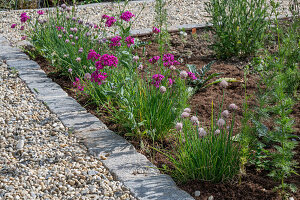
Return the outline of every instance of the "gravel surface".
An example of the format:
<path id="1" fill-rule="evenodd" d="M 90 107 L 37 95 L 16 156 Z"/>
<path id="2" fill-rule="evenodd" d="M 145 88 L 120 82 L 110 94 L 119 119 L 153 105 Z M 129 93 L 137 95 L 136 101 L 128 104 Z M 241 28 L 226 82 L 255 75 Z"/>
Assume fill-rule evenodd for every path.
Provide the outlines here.
<path id="1" fill-rule="evenodd" d="M 168 14 L 168 26 L 171 26 L 187 24 L 198 24 L 208 22 L 207 14 L 205 11 L 205 3 L 209 0 L 167 0 L 166 6 Z M 20 24 L 19 17 L 22 12 L 26 12 L 30 14 L 30 15 L 35 14 L 36 16 L 36 10 L 18 10 L 14 11 L 0 11 L 0 34 L 2 34 L 10 40 L 14 45 L 21 40 L 21 36 L 25 33 L 19 30 L 10 28 L 11 24 L 15 23 Z M 155 0 L 140 2 L 130 2 L 125 9 L 130 11 L 137 16 L 140 11 L 143 10 L 139 16 L 135 21 L 132 27 L 133 29 L 152 28 L 154 24 L 154 20 L 155 14 L 154 10 Z M 100 20 L 102 15 L 105 14 L 118 13 L 118 4 L 106 3 L 104 4 L 96 4 L 81 6 L 77 7 L 77 16 L 85 21 L 96 23 Z M 289 0 L 274 0 L 281 3 L 280 12 L 282 15 L 289 14 L 288 10 Z M 142 10 L 143 6 L 145 8 Z"/>
<path id="2" fill-rule="evenodd" d="M 118 199 L 135 199 L 127 188 L 120 182 L 115 180 L 108 170 L 104 167 L 101 161 L 92 156 L 88 155 L 84 146 L 80 146 L 76 139 L 63 125 L 54 114 L 53 114 L 39 101 L 35 97 L 17 75 L 16 70 L 9 71 L 6 65 L 0 61 L 0 170 L 0 199 L 90 199 L 107 199 L 111 200 Z"/>

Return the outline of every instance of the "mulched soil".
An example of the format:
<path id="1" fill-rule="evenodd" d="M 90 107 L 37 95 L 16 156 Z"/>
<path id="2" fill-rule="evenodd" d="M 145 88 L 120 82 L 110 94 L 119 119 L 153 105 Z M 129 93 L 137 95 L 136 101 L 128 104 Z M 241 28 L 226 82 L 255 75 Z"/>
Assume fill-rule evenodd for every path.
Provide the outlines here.
<path id="1" fill-rule="evenodd" d="M 253 167 L 248 166 L 246 175 L 242 177 L 241 185 L 236 178 L 230 182 L 215 184 L 203 181 L 192 181 L 188 183 L 177 185 L 181 188 L 193 196 L 196 190 L 202 191 L 200 197 L 194 197 L 198 200 L 206 200 L 211 194 L 216 199 L 245 200 L 249 199 L 270 200 L 281 199 L 279 195 L 272 189 L 279 184 L 267 176 L 267 172 L 263 171 L 258 172 Z M 209 47 L 212 43 L 212 33 L 208 30 L 197 30 L 197 34 L 188 33 L 187 38 L 175 33 L 171 34 L 171 46 L 169 52 L 174 54 L 176 58 L 182 59 L 182 69 L 185 64 L 193 64 L 200 68 L 204 65 L 215 59 L 213 53 Z M 236 115 L 236 122 L 235 124 L 236 130 L 241 126 L 242 110 L 242 106 L 245 96 L 244 81 L 244 68 L 249 62 L 250 58 L 244 60 L 234 59 L 225 61 L 217 60 L 212 66 L 208 74 L 216 72 L 223 74 L 219 77 L 236 78 L 243 81 L 236 83 L 230 83 L 228 88 L 225 89 L 224 110 L 229 104 L 234 103 L 240 108 Z M 88 104 L 86 97 L 77 95 L 76 90 L 72 88 L 72 83 L 68 78 L 55 73 L 55 69 L 41 56 L 36 56 L 36 60 L 53 81 L 57 82 L 68 94 L 76 99 L 89 111 L 98 117 L 112 130 L 116 132 L 122 132 L 122 128 L 109 120 L 109 116 L 104 108 L 100 108 L 101 114 L 95 112 L 96 108 L 95 105 Z M 209 124 L 211 117 L 211 103 L 213 100 L 216 111 L 221 102 L 222 92 L 218 84 L 199 91 L 190 101 L 192 112 L 198 116 L 200 121 L 205 125 Z M 155 153 L 154 160 L 152 152 L 147 149 L 141 149 L 139 143 L 131 141 L 138 150 L 145 155 L 155 164 L 160 167 L 164 164 L 170 165 L 165 157 L 159 153 Z M 250 73 L 247 77 L 247 89 L 248 95 L 253 95 L 257 89 L 258 77 L 254 74 Z M 294 106 L 292 115 L 295 119 L 295 133 L 300 137 L 300 102 Z M 152 42 L 147 48 L 147 58 L 158 55 L 157 49 L 158 45 Z M 292 176 L 287 182 L 295 184 L 300 189 L 300 178 L 296 176 Z M 172 140 L 159 145 L 167 149 L 172 149 Z M 300 146 L 295 149 L 297 153 L 295 159 L 300 163 Z M 148 41 L 154 39 L 150 36 L 142 36 L 140 40 Z M 249 102 L 249 106 L 255 106 L 255 99 L 250 98 Z M 300 193 L 293 194 L 294 199 L 300 199 Z M 137 50 L 138 54 L 141 54 L 141 50 Z M 300 168 L 297 173 L 300 174 Z"/>

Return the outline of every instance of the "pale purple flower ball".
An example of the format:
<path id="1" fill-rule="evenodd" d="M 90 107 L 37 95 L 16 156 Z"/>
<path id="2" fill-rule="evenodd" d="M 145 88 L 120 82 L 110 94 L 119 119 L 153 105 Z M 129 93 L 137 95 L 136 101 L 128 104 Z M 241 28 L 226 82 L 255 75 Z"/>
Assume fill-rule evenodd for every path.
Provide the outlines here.
<path id="1" fill-rule="evenodd" d="M 73 36 L 72 33 L 71 35 L 70 33 L 69 38 L 71 38 L 72 40 Z"/>
<path id="2" fill-rule="evenodd" d="M 91 78 L 91 74 L 90 73 L 86 73 L 84 76 L 84 77 L 86 80 L 90 80 Z"/>
<path id="3" fill-rule="evenodd" d="M 78 52 L 81 53 L 83 52 L 83 48 L 81 48 L 83 47 L 79 48 Z"/>
<path id="4" fill-rule="evenodd" d="M 72 73 L 72 68 L 69 68 L 68 71 L 70 73 Z"/>
<path id="5" fill-rule="evenodd" d="M 136 61 L 138 61 L 139 60 L 139 56 L 133 56 L 133 60 Z"/>
<path id="6" fill-rule="evenodd" d="M 143 70 L 143 68 L 144 68 L 142 64 L 141 63 L 138 67 L 138 70 Z"/>
<path id="7" fill-rule="evenodd" d="M 172 66 L 171 64 L 170 69 L 174 71 L 175 69 L 176 71 L 176 68 L 173 64 Z"/>
<path id="8" fill-rule="evenodd" d="M 70 28 L 70 31 L 73 32 L 75 30 L 72 28 Z"/>
<path id="9" fill-rule="evenodd" d="M 191 109 L 190 108 L 186 108 L 185 107 L 184 112 L 190 113 L 191 111 Z"/>
<path id="10" fill-rule="evenodd" d="M 66 9 L 67 8 L 66 4 L 62 4 L 61 7 L 61 8 Z"/>
<path id="11" fill-rule="evenodd" d="M 66 30 L 61 31 L 65 34 L 66 32 Z"/>
<path id="12" fill-rule="evenodd" d="M 186 79 L 188 75 L 188 73 L 187 72 L 183 70 L 183 71 L 180 72 L 180 78 L 182 79 Z"/>
<path id="13" fill-rule="evenodd" d="M 220 130 L 218 129 L 216 129 L 214 133 L 216 135 L 220 134 Z"/>
<path id="14" fill-rule="evenodd" d="M 67 40 L 66 38 L 65 43 L 69 43 L 70 42 L 68 38 Z"/>
<path id="15" fill-rule="evenodd" d="M 74 46 L 75 44 L 75 42 L 70 43 Z"/>
<path id="16" fill-rule="evenodd" d="M 62 35 L 58 35 L 58 38 L 62 38 Z"/>
<path id="17" fill-rule="evenodd" d="M 76 28 L 77 27 L 73 28 L 73 32 L 75 32 L 75 33 L 79 30 Z"/>
<path id="18" fill-rule="evenodd" d="M 76 35 L 75 40 L 78 40 L 78 36 L 77 37 Z"/>
<path id="19" fill-rule="evenodd" d="M 239 109 L 237 108 L 239 107 L 234 104 L 230 104 L 229 106 L 229 110 L 233 110 L 232 111 Z"/>
<path id="20" fill-rule="evenodd" d="M 219 127 L 223 127 L 225 124 L 225 120 L 221 118 L 217 121 L 218 128 Z"/>
<path id="21" fill-rule="evenodd" d="M 227 119 L 229 115 L 229 111 L 228 110 L 224 110 L 221 114 L 222 117 L 226 119 L 226 117 Z"/>
<path id="22" fill-rule="evenodd" d="M 163 93 L 167 92 L 166 91 L 166 87 L 162 86 L 160 88 L 160 92 Z"/>
<path id="23" fill-rule="evenodd" d="M 222 80 L 220 83 L 220 86 L 223 88 L 227 88 L 228 86 L 228 82 L 226 80 Z"/>
<path id="24" fill-rule="evenodd" d="M 177 131 L 181 131 L 183 127 L 183 124 L 181 123 L 177 123 L 175 127 L 177 130 Z"/>
<path id="25" fill-rule="evenodd" d="M 187 118 L 191 115 L 187 112 L 183 112 L 181 115 L 182 118 Z"/>
<path id="26" fill-rule="evenodd" d="M 196 116 L 192 116 L 191 119 L 192 124 L 194 125 L 198 125 L 199 123 L 199 121 L 197 117 Z"/>
<path id="27" fill-rule="evenodd" d="M 81 62 L 81 58 L 79 57 L 77 57 L 76 60 L 77 62 Z"/>
<path id="28" fill-rule="evenodd" d="M 206 134 L 207 136 L 207 133 L 204 128 L 198 128 L 198 134 L 200 138 L 205 136 Z"/>

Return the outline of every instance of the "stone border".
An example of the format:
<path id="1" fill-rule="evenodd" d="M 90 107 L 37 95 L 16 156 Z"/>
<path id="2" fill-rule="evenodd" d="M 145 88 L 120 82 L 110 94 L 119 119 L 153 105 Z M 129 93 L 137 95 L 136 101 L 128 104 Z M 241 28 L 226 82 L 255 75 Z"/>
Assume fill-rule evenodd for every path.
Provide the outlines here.
<path id="1" fill-rule="evenodd" d="M 18 70 L 20 78 L 26 83 L 28 87 L 36 96 L 40 100 L 48 107 L 50 111 L 56 114 L 61 121 L 67 128 L 72 129 L 74 134 L 87 148 L 89 153 L 101 158 L 103 163 L 109 170 L 116 179 L 121 181 L 132 193 L 135 197 L 141 200 L 192 200 L 193 198 L 186 192 L 178 188 L 170 176 L 164 174 L 160 174 L 159 170 L 143 155 L 137 152 L 135 148 L 123 138 L 115 133 L 109 130 L 106 125 L 93 115 L 89 113 L 72 98 L 68 96 L 66 92 L 57 84 L 53 82 L 45 73 L 36 62 L 29 60 L 28 56 L 22 52 L 19 48 L 11 47 L 5 37 L 0 36 L 0 60 L 4 60 L 10 69 Z"/>

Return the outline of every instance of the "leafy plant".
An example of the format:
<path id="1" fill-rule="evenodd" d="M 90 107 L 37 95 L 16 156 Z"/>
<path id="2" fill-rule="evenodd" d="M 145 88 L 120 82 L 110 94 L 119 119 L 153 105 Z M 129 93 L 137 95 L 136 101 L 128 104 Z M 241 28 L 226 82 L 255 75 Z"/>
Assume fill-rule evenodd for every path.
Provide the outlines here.
<path id="1" fill-rule="evenodd" d="M 206 3 L 206 10 L 209 14 L 211 19 L 213 31 L 215 32 L 215 39 L 214 48 L 218 57 L 227 58 L 232 56 L 236 56 L 243 57 L 252 54 L 260 47 L 262 42 L 264 38 L 264 34 L 268 23 L 265 19 L 268 15 L 267 10 L 268 6 L 266 4 L 265 0 L 253 0 L 249 1 L 245 0 L 211 0 Z"/>

